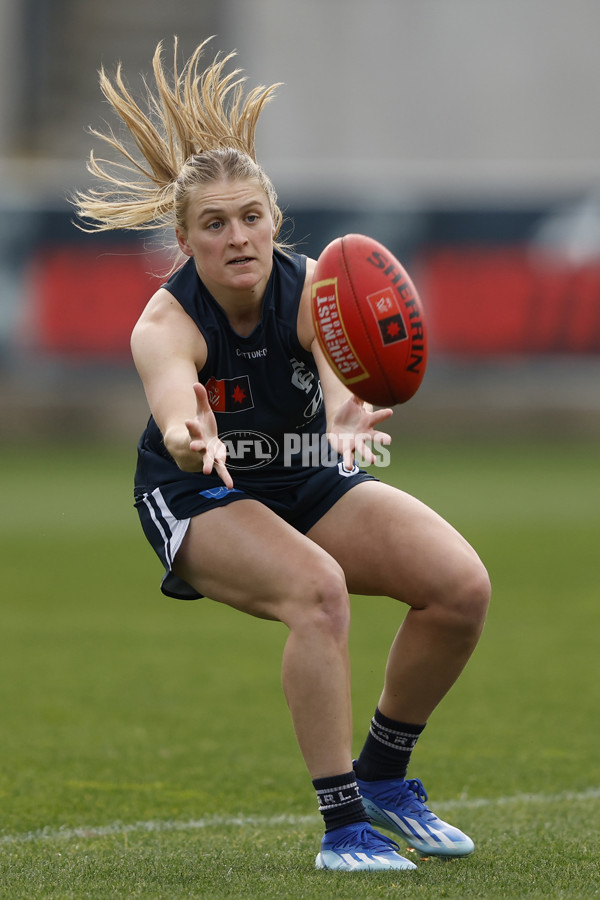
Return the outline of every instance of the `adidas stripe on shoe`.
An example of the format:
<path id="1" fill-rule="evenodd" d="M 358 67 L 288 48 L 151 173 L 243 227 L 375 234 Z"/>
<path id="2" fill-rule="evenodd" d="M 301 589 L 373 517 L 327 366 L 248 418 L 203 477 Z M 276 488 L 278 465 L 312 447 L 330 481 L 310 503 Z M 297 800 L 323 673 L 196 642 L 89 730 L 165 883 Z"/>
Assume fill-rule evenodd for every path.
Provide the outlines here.
<path id="1" fill-rule="evenodd" d="M 415 864 L 400 855 L 398 844 L 389 838 L 378 833 L 366 822 L 359 822 L 332 830 L 324 835 L 319 853 L 316 858 L 316 868 L 340 871 L 374 871 L 397 870 L 413 870 L 417 868 Z"/>
<path id="2" fill-rule="evenodd" d="M 372 823 L 391 831 L 402 838 L 408 845 L 418 851 L 420 855 L 447 858 L 466 857 L 474 851 L 474 844 L 470 837 L 437 817 L 425 804 L 428 798 L 420 779 L 397 779 L 377 781 L 363 781 L 357 778 L 365 809 Z"/>

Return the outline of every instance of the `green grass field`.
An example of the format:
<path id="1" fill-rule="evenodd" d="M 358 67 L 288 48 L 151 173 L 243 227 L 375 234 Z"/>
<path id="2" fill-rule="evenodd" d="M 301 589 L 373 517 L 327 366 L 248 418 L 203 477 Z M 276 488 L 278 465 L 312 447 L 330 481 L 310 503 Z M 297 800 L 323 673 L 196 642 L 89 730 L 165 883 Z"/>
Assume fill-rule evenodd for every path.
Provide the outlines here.
<path id="1" fill-rule="evenodd" d="M 424 779 L 434 809 L 473 835 L 478 850 L 470 859 L 451 863 L 422 860 L 416 873 L 338 875 L 313 870 L 322 829 L 312 788 L 295 742 L 278 678 L 284 627 L 251 619 L 205 600 L 187 604 L 162 597 L 158 589 L 160 567 L 142 536 L 130 498 L 133 452 L 120 449 L 3 448 L 0 452 L 2 571 L 0 647 L 0 897 L 5 898 L 345 898 L 580 898 L 600 895 L 600 680 L 599 465 L 596 445 L 520 442 L 465 444 L 442 441 L 404 446 L 395 439 L 394 467 L 379 474 L 423 498 L 453 522 L 474 543 L 490 570 L 495 594 L 485 634 L 465 674 L 433 717 L 415 753 L 411 773 Z M 357 752 L 378 696 L 386 650 L 404 611 L 389 600 L 355 597 L 352 642 Z"/>

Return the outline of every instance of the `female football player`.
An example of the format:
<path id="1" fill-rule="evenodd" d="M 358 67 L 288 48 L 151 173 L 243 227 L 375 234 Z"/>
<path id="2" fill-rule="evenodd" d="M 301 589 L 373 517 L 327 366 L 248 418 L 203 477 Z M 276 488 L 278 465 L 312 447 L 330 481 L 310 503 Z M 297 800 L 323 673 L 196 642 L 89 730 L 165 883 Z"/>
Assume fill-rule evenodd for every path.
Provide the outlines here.
<path id="1" fill-rule="evenodd" d="M 101 71 L 101 90 L 129 130 L 137 152 L 113 133 L 98 134 L 118 155 L 112 162 L 90 156 L 89 167 L 100 186 L 75 196 L 76 208 L 91 230 L 173 228 L 184 262 L 153 295 L 132 332 L 132 352 L 152 414 L 140 442 L 134 496 L 144 532 L 164 565 L 163 593 L 182 598 L 207 597 L 253 616 L 283 622 L 289 631 L 282 662 L 282 682 L 300 747 L 326 824 L 316 867 L 336 870 L 414 869 L 395 841 L 373 829 L 377 824 L 423 855 L 460 858 L 473 852 L 473 840 L 429 811 L 422 782 L 406 775 L 411 752 L 429 717 L 464 668 L 481 634 L 490 594 L 488 576 L 476 553 L 450 525 L 412 496 L 379 481 L 354 464 L 355 453 L 370 462 L 373 440 L 383 446 L 391 439 L 378 428 L 392 410 L 374 411 L 351 394 L 330 370 L 316 340 L 311 315 L 311 278 L 316 264 L 277 242 L 283 218 L 272 183 L 255 159 L 255 131 L 259 115 L 278 85 L 246 91 L 238 70 L 225 74 L 231 53 L 201 71 L 202 43 L 179 72 L 176 41 L 174 75 L 167 77 L 159 44 L 152 62 L 156 87 L 143 110 L 128 92 L 119 69 L 113 79 Z M 409 608 L 391 646 L 380 695 L 363 748 L 353 762 L 348 641 L 351 593 L 393 597 Z M 309 453 L 326 433 L 334 459 Z"/>

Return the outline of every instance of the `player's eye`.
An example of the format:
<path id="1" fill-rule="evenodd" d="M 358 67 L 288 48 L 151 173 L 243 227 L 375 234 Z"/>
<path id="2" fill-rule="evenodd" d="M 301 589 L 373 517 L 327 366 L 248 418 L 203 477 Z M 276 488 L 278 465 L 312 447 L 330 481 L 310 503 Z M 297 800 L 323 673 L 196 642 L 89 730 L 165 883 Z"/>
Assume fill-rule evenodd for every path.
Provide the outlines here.
<path id="1" fill-rule="evenodd" d="M 207 229 L 210 230 L 216 231 L 220 229 L 222 227 L 222 223 L 219 221 L 212 221 L 207 225 Z"/>
<path id="2" fill-rule="evenodd" d="M 252 224 L 258 221 L 259 219 L 259 215 L 255 213 L 251 213 L 246 216 L 246 221 Z"/>

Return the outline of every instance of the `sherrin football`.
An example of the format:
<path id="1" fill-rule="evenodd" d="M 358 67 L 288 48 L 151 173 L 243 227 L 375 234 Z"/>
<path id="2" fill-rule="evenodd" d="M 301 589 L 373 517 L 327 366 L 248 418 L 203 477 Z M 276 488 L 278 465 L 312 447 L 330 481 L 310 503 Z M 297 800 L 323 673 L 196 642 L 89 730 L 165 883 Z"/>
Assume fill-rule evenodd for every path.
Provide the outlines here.
<path id="1" fill-rule="evenodd" d="M 406 402 L 416 393 L 423 379 L 427 361 L 427 334 L 421 301 L 407 272 L 389 250 L 372 238 L 358 234 L 350 234 L 336 239 L 327 245 L 318 258 L 312 286 L 312 310 L 316 335 L 330 365 L 341 381 L 359 398 L 376 406 L 390 406 Z"/>

